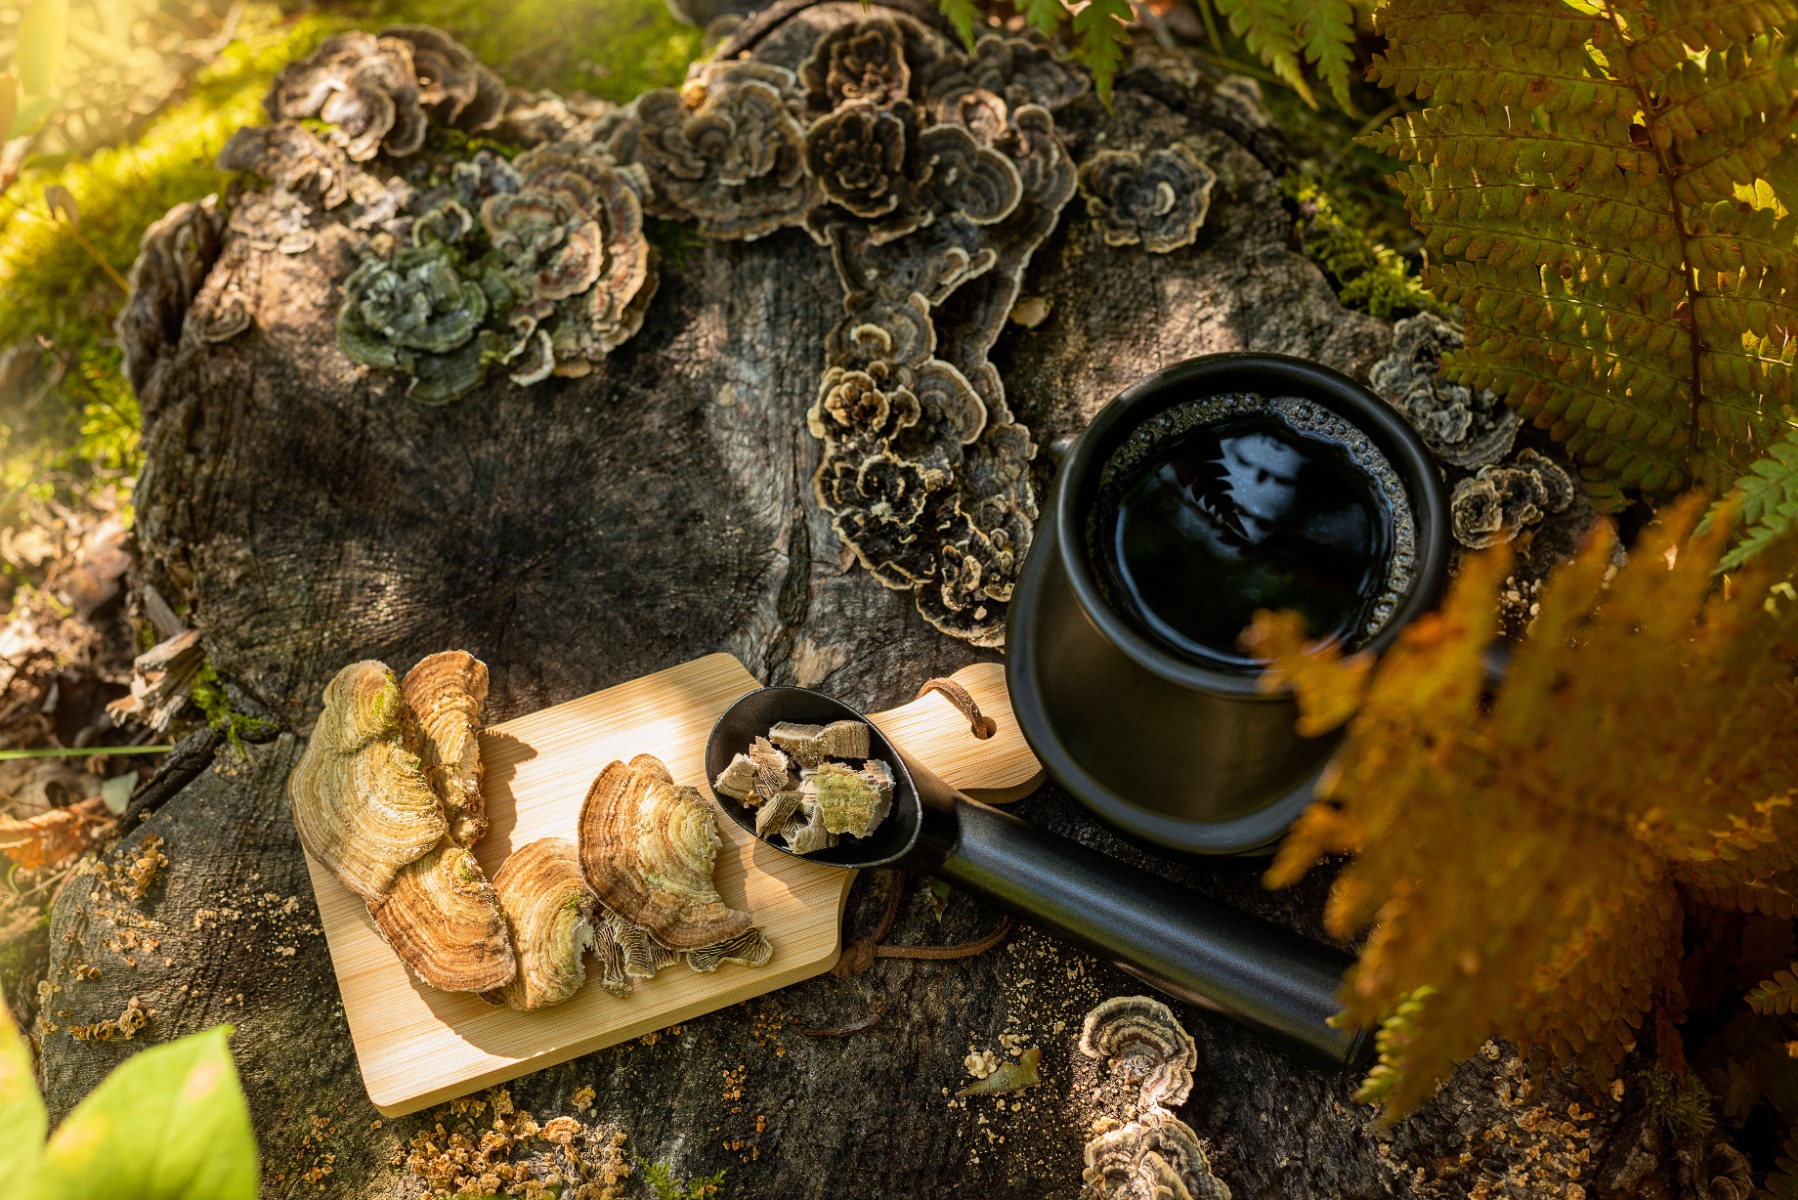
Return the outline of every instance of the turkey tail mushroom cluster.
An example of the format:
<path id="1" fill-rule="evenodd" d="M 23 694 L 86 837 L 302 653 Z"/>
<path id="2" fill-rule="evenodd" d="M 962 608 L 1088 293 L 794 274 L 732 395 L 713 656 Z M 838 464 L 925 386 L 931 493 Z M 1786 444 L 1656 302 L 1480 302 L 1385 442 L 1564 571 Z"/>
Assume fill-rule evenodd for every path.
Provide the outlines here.
<path id="1" fill-rule="evenodd" d="M 1215 1174 L 1197 1133 L 1172 1111 L 1189 1099 L 1197 1060 L 1196 1044 L 1165 1003 L 1147 996 L 1123 996 L 1104 1001 L 1086 1016 L 1078 1045 L 1085 1057 L 1104 1060 L 1110 1081 L 1094 1095 L 1111 1091 L 1117 1082 L 1129 1089 L 1117 1118 L 1108 1116 L 1093 1125 L 1095 1136 L 1085 1146 L 1082 1200 L 1127 1200 L 1148 1196 L 1172 1200 L 1231 1200 L 1231 1189 Z"/>
<path id="2" fill-rule="evenodd" d="M 486 697 L 486 668 L 468 654 L 454 652 L 425 659 L 401 683 L 383 663 L 364 660 L 341 669 L 324 691 L 324 710 L 287 786 L 299 838 L 310 855 L 367 904 L 378 928 L 405 964 L 427 983 L 447 991 L 481 991 L 505 985 L 516 972 L 515 954 L 495 894 L 467 846 L 484 828 L 461 785 L 471 770 L 476 795 L 480 787 L 478 750 L 469 763 L 463 748 Z M 451 772 L 427 770 L 427 764 L 455 764 Z"/>

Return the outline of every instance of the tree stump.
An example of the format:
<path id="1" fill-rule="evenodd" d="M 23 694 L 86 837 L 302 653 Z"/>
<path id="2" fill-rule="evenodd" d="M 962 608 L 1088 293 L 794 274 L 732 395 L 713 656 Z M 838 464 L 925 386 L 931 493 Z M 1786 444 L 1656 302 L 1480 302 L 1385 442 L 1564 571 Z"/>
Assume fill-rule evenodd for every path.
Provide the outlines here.
<path id="1" fill-rule="evenodd" d="M 868 711 L 908 700 L 921 682 L 995 653 L 943 635 L 853 561 L 812 491 L 822 447 L 806 430 L 842 297 L 827 251 L 795 227 L 752 241 L 707 241 L 668 261 L 641 331 L 583 377 L 520 387 L 499 376 L 444 408 L 408 400 L 402 377 L 357 366 L 339 348 L 334 322 L 362 235 L 320 212 L 305 253 L 284 253 L 214 220 L 169 258 L 170 285 L 133 306 L 148 460 L 136 500 L 143 580 L 186 609 L 237 706 L 276 722 L 279 736 L 238 749 L 209 737 L 210 762 L 109 853 L 124 862 L 155 834 L 171 859 L 163 881 L 141 905 L 122 901 L 95 878 L 71 882 L 55 906 L 49 998 L 39 1022 L 47 1096 L 60 1117 L 137 1044 L 72 1040 L 66 1027 L 115 1017 L 134 995 L 154 1014 L 140 1044 L 228 1021 L 262 1145 L 266 1196 L 424 1195 L 428 1186 L 404 1161 L 410 1140 L 460 1118 L 441 1109 L 383 1122 L 364 1096 L 283 786 L 336 669 L 371 656 L 403 670 L 427 652 L 464 647 L 491 665 L 490 721 L 500 721 L 711 652 L 730 651 L 767 681 L 821 687 Z M 1075 1196 L 1096 1118 L 1096 1066 L 1076 1049 L 1083 1014 L 1102 998 L 1142 990 L 1121 973 L 1023 927 L 998 949 L 956 962 L 879 959 L 859 975 L 827 976 L 515 1081 L 509 1095 L 541 1120 L 569 1113 L 616 1124 L 632 1153 L 692 1178 L 725 1169 L 728 1196 Z M 991 352 L 1012 410 L 1040 447 L 1075 433 L 1120 388 L 1194 354 L 1249 348 L 1304 356 L 1362 376 L 1391 342 L 1386 324 L 1341 308 L 1320 271 L 1295 248 L 1277 177 L 1290 166 L 1280 133 L 1253 104 L 1195 74 L 1139 65 L 1119 75 L 1113 113 L 1089 96 L 1058 111 L 1055 126 L 1076 162 L 1105 147 L 1197 146 L 1218 178 L 1196 242 L 1165 254 L 1109 245 L 1076 196 L 1030 261 L 1022 295 L 1040 300 L 1035 324 L 1010 323 Z M 1593 1098 L 1558 1078 L 1528 1085 L 1513 1055 L 1495 1048 L 1464 1066 L 1430 1107 L 1387 1131 L 1350 1098 L 1355 1080 L 1310 1071 L 1212 1014 L 1181 1011 L 1200 1048 L 1195 1089 L 1181 1114 L 1208 1143 L 1216 1173 L 1241 1197 L 1681 1195 L 1708 1181 L 1700 1163 L 1674 1154 L 1635 1096 Z M 1285 895 L 1263 893 L 1254 871 L 1158 861 L 1116 841 L 1050 785 L 1016 809 L 1032 821 L 1320 937 L 1318 878 Z M 940 914 L 913 880 L 891 940 L 945 945 L 979 938 L 996 918 L 973 898 L 952 894 Z M 1042 1085 L 1013 1095 L 954 1100 L 970 1050 L 1004 1048 L 1041 1047 Z M 795 68 L 821 31 L 864 18 L 859 4 L 793 7 L 757 27 L 756 55 Z M 206 341 L 193 303 L 224 271 L 251 321 L 236 337 Z M 845 936 L 869 930 L 895 881 L 877 872 L 856 883 Z M 1040 452 L 1031 463 L 1036 496 L 1045 495 L 1052 462 Z"/>

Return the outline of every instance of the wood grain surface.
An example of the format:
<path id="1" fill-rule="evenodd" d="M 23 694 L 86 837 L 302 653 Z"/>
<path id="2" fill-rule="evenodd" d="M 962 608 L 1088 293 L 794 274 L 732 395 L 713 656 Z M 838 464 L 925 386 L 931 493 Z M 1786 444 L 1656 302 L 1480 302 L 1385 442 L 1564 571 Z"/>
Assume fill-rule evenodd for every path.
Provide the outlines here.
<path id="1" fill-rule="evenodd" d="M 776 947 L 773 960 L 761 969 L 728 964 L 709 974 L 671 967 L 620 1000 L 591 982 L 566 1004 L 530 1013 L 489 1005 L 474 995 L 442 992 L 416 981 L 380 936 L 363 902 L 309 857 L 307 862 L 367 1093 L 381 1112 L 394 1117 L 762 994 L 828 970 L 838 958 L 841 911 L 854 871 L 807 862 L 773 850 L 720 815 L 719 890 L 732 905 L 749 910 Z M 715 654 L 498 725 L 481 735 L 490 830 L 473 849 L 490 878 L 514 848 L 547 836 L 575 837 L 578 814 L 590 783 L 609 762 L 647 752 L 662 758 L 678 782 L 705 788 L 703 761 L 707 737 L 720 712 L 760 683 L 730 654 Z M 991 739 L 975 739 L 967 719 L 937 692 L 871 718 L 890 739 L 958 787 L 989 800 L 1001 801 L 1026 792 L 1041 774 L 1012 717 L 1001 666 L 985 662 L 965 668 L 954 676 L 999 727 Z"/>

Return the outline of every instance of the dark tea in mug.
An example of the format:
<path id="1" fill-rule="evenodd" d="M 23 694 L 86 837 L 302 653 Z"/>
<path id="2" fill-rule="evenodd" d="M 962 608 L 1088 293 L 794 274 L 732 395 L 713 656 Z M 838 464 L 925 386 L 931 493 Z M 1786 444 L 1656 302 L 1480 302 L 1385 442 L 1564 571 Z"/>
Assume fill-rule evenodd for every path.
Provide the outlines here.
<path id="1" fill-rule="evenodd" d="M 1148 635 L 1199 666 L 1250 674 L 1261 666 L 1237 641 L 1257 609 L 1294 609 L 1305 618 L 1309 638 L 1331 638 L 1352 649 L 1365 642 L 1390 620 L 1416 579 L 1416 520 L 1401 476 L 1362 429 L 1307 399 L 1243 394 L 1203 396 L 1165 409 L 1132 432 L 1105 463 L 1088 526 L 1088 552 L 1102 590 L 1115 608 Z"/>

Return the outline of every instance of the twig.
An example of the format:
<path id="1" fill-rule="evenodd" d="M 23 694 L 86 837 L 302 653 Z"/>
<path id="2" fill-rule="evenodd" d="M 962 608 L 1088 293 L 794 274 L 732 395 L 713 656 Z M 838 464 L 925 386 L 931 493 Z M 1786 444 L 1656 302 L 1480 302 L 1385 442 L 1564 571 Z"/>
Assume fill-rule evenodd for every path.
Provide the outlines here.
<path id="1" fill-rule="evenodd" d="M 882 1020 L 881 1014 L 876 1010 L 856 1021 L 842 1026 L 799 1030 L 805 1036 L 825 1038 L 845 1038 L 878 1026 Z"/>
<path id="2" fill-rule="evenodd" d="M 875 957 L 892 958 L 938 960 L 947 960 L 971 957 L 994 947 L 1007 936 L 1013 927 L 1014 921 L 1010 914 L 1004 914 L 994 931 L 976 941 L 945 947 L 880 945 L 875 947 Z"/>

